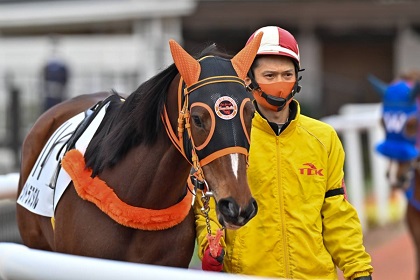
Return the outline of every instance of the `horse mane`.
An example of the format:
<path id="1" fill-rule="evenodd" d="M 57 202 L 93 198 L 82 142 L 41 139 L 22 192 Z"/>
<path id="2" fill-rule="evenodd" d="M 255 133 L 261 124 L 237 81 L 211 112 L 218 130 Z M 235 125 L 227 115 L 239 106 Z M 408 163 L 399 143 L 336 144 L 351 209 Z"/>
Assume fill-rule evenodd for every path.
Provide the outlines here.
<path id="1" fill-rule="evenodd" d="M 104 168 L 115 166 L 132 148 L 141 144 L 150 145 L 156 141 L 157 136 L 162 129 L 161 116 L 162 111 L 167 98 L 167 93 L 171 83 L 179 73 L 173 62 L 171 65 L 142 84 L 122 103 L 112 101 L 107 110 L 106 116 L 88 147 L 85 154 L 86 166 L 92 169 L 92 176 L 99 174 Z M 211 44 L 193 57 L 198 58 L 210 55 L 219 56 L 225 58 L 230 58 L 230 55 L 218 49 L 215 44 Z"/>

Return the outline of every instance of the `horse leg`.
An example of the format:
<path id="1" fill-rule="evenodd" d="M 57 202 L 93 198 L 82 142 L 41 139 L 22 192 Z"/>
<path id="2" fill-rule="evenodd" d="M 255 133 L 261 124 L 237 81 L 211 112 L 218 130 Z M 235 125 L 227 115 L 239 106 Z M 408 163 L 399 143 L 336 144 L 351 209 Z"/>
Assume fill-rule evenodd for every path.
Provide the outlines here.
<path id="1" fill-rule="evenodd" d="M 408 205 L 406 213 L 406 219 L 411 237 L 414 243 L 416 251 L 416 280 L 420 280 L 420 212 L 410 205 Z"/>

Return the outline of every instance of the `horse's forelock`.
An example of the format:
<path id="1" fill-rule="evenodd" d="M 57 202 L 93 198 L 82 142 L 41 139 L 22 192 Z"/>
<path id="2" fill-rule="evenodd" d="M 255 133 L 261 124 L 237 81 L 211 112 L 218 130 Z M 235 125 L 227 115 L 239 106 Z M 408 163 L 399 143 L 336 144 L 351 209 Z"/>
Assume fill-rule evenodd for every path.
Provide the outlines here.
<path id="1" fill-rule="evenodd" d="M 214 43 L 207 45 L 203 50 L 194 55 L 194 58 L 199 59 L 203 57 L 213 55 L 211 56 L 216 56 L 224 58 L 229 59 L 233 57 L 233 55 L 231 55 L 223 49 Z"/>

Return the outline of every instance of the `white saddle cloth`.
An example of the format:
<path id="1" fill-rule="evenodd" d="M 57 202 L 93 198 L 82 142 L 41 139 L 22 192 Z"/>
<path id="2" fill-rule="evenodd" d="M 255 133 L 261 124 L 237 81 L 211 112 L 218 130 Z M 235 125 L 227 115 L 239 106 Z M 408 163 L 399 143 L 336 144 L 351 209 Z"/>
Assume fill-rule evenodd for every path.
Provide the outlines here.
<path id="1" fill-rule="evenodd" d="M 93 111 L 89 110 L 87 112 L 83 112 L 73 117 L 61 125 L 52 135 L 44 147 L 31 171 L 17 200 L 17 203 L 36 214 L 48 217 L 53 217 L 58 202 L 71 181 L 70 177 L 64 169 L 58 168 L 66 150 L 67 142 L 79 124 Z M 75 148 L 84 154 L 88 145 L 93 137 L 104 117 L 109 103 L 109 102 L 100 109 L 97 115 L 91 122 L 85 131 L 76 142 Z M 58 171 L 58 178 L 56 173 Z"/>

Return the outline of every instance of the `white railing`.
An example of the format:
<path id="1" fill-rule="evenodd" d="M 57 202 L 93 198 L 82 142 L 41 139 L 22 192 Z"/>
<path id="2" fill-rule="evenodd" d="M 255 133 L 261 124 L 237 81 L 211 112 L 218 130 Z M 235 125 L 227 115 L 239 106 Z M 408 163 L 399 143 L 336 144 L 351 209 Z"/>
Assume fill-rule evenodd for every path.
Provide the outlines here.
<path id="1" fill-rule="evenodd" d="M 12 199 L 16 198 L 17 194 L 17 189 L 18 185 L 19 175 L 18 173 L 11 173 L 4 175 L 0 175 L 0 199 Z"/>
<path id="2" fill-rule="evenodd" d="M 375 150 L 376 144 L 384 139 L 384 132 L 380 123 L 381 111 L 381 104 L 348 104 L 339 109 L 339 115 L 329 116 L 321 120 L 333 126 L 342 139 L 345 152 L 346 152 L 345 173 L 345 178 L 349 200 L 354 205 L 357 210 L 364 229 L 367 229 L 366 204 L 366 175 L 363 156 L 365 150 L 367 151 L 369 164 L 370 164 L 372 188 L 376 206 L 375 211 L 376 221 L 379 225 L 383 225 L 390 221 L 389 208 L 390 188 L 385 176 L 386 166 L 386 159 L 378 154 Z M 363 149 L 361 136 L 362 132 L 367 134 L 368 145 L 367 149 Z"/>
<path id="3" fill-rule="evenodd" d="M 0 279 L 5 280 L 39 279 L 48 280 L 99 279 L 103 280 L 128 279 L 146 279 L 197 280 L 195 279 L 206 280 L 222 279 L 230 280 L 249 279 L 249 280 L 266 279 L 270 278 L 264 278 L 244 276 L 232 274 L 201 271 L 202 270 L 174 268 L 154 265 L 138 264 L 85 257 L 50 252 L 32 249 L 22 245 L 11 243 L 0 243 Z"/>

